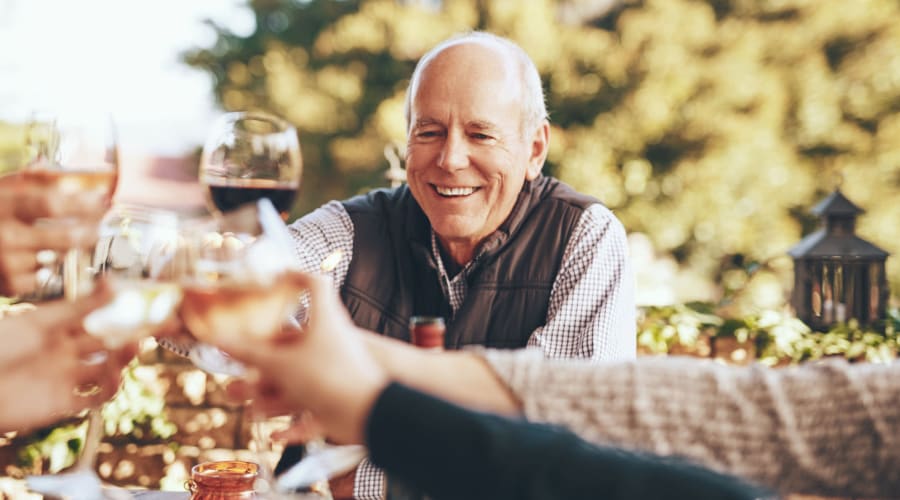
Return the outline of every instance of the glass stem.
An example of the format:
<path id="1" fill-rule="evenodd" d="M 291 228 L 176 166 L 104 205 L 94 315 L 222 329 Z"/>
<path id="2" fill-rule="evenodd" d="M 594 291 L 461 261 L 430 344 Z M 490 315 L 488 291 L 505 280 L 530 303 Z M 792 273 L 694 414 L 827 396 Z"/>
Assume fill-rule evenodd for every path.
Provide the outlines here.
<path id="1" fill-rule="evenodd" d="M 70 249 L 65 254 L 63 262 L 63 289 L 66 300 L 73 301 L 80 297 L 90 294 L 93 287 L 93 274 L 90 269 L 90 254 L 80 249 Z"/>
<path id="2" fill-rule="evenodd" d="M 88 420 L 83 449 L 75 467 L 76 470 L 85 470 L 94 471 L 96 459 L 103 432 L 104 424 L 102 416 L 102 412 L 99 408 L 88 410 Z"/>

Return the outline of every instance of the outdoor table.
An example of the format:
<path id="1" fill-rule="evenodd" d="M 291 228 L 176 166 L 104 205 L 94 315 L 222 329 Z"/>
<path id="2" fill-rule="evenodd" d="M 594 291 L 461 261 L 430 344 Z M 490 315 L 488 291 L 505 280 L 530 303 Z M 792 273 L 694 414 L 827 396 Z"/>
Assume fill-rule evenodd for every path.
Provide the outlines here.
<path id="1" fill-rule="evenodd" d="M 189 492 L 163 491 L 143 490 L 133 492 L 132 495 L 135 500 L 187 500 L 191 497 Z"/>

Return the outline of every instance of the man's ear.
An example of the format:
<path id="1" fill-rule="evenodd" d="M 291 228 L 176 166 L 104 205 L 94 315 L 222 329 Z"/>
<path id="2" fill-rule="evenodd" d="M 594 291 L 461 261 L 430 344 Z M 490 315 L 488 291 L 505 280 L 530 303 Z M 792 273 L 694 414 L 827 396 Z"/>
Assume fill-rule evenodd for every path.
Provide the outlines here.
<path id="1" fill-rule="evenodd" d="M 549 147 L 550 131 L 549 123 L 545 118 L 541 124 L 535 131 L 531 138 L 531 152 L 526 170 L 526 180 L 532 180 L 539 176 L 548 154 Z"/>

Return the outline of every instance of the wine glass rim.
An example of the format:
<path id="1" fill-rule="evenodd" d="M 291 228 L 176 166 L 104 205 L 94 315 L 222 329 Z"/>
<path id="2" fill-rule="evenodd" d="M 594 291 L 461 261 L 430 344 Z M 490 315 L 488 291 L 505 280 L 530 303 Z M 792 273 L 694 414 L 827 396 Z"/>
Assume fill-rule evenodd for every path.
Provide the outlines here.
<path id="1" fill-rule="evenodd" d="M 275 129 L 269 134 L 280 134 L 289 131 L 295 130 L 294 126 L 286 120 L 269 112 L 254 110 L 252 111 L 236 111 L 223 114 L 221 118 L 222 123 L 227 124 L 232 124 L 241 121 L 255 121 L 271 123 L 275 125 Z"/>

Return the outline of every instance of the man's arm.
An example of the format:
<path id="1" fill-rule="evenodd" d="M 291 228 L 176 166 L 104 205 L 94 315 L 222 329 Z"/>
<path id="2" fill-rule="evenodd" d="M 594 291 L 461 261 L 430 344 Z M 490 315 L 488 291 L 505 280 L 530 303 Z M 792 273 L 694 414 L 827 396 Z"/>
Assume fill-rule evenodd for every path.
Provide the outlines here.
<path id="1" fill-rule="evenodd" d="M 570 238 L 551 294 L 546 323 L 532 333 L 528 343 L 529 347 L 540 347 L 547 358 L 588 358 L 600 360 L 630 359 L 635 357 L 636 343 L 636 312 L 634 292 L 634 278 L 629 264 L 627 239 L 623 226 L 608 209 L 598 203 L 586 209 Z"/>
<path id="2" fill-rule="evenodd" d="M 824 496 L 876 498 L 895 496 L 900 489 L 900 405 L 900 362 L 887 365 L 830 362 L 775 369 L 762 366 L 735 367 L 693 358 L 649 357 L 631 361 L 596 363 L 572 360 L 550 360 L 525 352 L 485 350 L 480 353 L 520 402 L 527 420 L 562 425 L 589 441 L 661 454 L 677 454 L 714 469 L 734 474 L 789 492 Z"/>
<path id="3" fill-rule="evenodd" d="M 366 439 L 374 461 L 393 475 L 436 498 L 498 499 L 503 498 L 534 499 L 582 499 L 693 498 L 750 499 L 764 497 L 766 493 L 739 480 L 680 462 L 591 445 L 568 431 L 470 411 L 396 384 L 390 384 L 378 397 L 367 419 Z"/>
<path id="4" fill-rule="evenodd" d="M 341 203 L 336 201 L 332 201 L 290 224 L 288 229 L 295 243 L 295 250 L 300 269 L 305 272 L 330 275 L 336 288 L 340 289 L 348 271 L 352 255 L 354 231 L 352 221 Z"/>
<path id="5" fill-rule="evenodd" d="M 305 272 L 327 275 L 331 278 L 336 290 L 340 290 L 346 277 L 352 257 L 354 230 L 352 221 L 341 203 L 333 200 L 290 224 L 288 229 L 295 243 L 295 252 L 299 268 Z M 300 299 L 295 315 L 298 321 L 304 323 L 309 305 L 307 296 L 303 295 Z"/>

